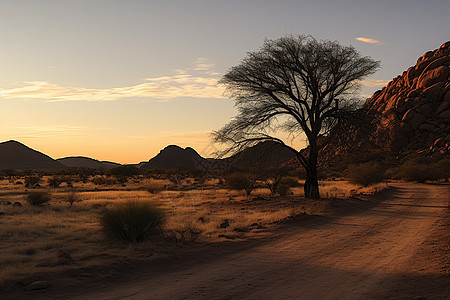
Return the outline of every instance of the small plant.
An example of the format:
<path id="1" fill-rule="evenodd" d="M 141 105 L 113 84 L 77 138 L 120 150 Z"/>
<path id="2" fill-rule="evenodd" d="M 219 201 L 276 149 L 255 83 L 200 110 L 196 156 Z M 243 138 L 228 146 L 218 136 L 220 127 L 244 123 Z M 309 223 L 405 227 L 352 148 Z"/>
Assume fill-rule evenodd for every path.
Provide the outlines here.
<path id="1" fill-rule="evenodd" d="M 153 183 L 146 187 L 146 190 L 151 194 L 157 194 L 162 191 L 163 191 L 165 187 L 161 184 Z"/>
<path id="2" fill-rule="evenodd" d="M 51 200 L 51 196 L 48 192 L 44 191 L 31 191 L 33 192 L 29 192 L 27 196 L 27 201 L 30 205 L 35 206 L 40 206 L 50 201 Z"/>
<path id="3" fill-rule="evenodd" d="M 385 170 L 380 164 L 376 163 L 367 163 L 359 165 L 350 165 L 347 170 L 347 174 L 349 182 L 360 185 L 364 186 L 368 186 L 373 184 L 382 182 L 385 178 Z"/>
<path id="4" fill-rule="evenodd" d="M 66 197 L 65 201 L 69 203 L 71 207 L 72 205 L 73 207 L 73 203 L 81 201 L 79 196 L 78 194 L 74 192 L 70 192 Z"/>
<path id="5" fill-rule="evenodd" d="M 201 235 L 202 231 L 196 226 L 192 224 L 186 224 L 186 225 L 174 228 L 166 229 L 164 233 L 164 239 L 168 242 L 174 243 L 175 245 L 180 246 L 184 244 L 191 243 L 195 242 Z"/>
<path id="6" fill-rule="evenodd" d="M 135 250 L 136 248 L 136 244 L 145 240 L 152 235 L 158 233 L 164 223 L 165 215 L 164 211 L 153 203 L 145 202 L 130 201 L 128 202 L 120 203 L 113 207 L 106 210 L 101 218 L 101 224 L 106 235 L 113 239 L 122 241 L 128 244 L 132 244 Z"/>

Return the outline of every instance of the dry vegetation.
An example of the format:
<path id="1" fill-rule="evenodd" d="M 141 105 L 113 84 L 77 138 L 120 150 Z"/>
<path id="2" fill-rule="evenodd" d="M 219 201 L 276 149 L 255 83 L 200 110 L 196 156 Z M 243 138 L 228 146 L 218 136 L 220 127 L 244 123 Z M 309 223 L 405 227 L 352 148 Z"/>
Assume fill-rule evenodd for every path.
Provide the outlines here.
<path id="1" fill-rule="evenodd" d="M 178 187 L 168 180 L 149 179 L 137 175 L 123 187 L 121 183 L 101 185 L 96 185 L 89 181 L 85 183 L 81 181 L 68 185 L 63 183 L 57 187 L 50 187 L 48 181 L 51 177 L 42 178 L 41 187 L 27 188 L 23 183 L 25 178 L 4 179 L 0 181 L 0 270 L 1 268 L 0 282 L 40 272 L 55 271 L 69 267 L 80 267 L 103 264 L 115 260 L 144 257 L 156 252 L 168 252 L 183 244 L 195 242 L 221 242 L 227 240 L 239 240 L 253 238 L 266 234 L 270 228 L 285 219 L 298 214 L 322 214 L 327 208 L 330 199 L 347 197 L 357 193 L 371 193 L 382 189 L 385 184 L 368 187 L 362 187 L 350 184 L 344 181 L 326 181 L 321 183 L 321 194 L 328 199 L 319 201 L 307 200 L 303 198 L 301 187 L 292 187 L 288 196 L 271 196 L 270 190 L 262 185 L 254 190 L 251 196 L 246 196 L 245 192 L 229 189 L 218 180 L 208 180 L 197 185 L 193 179 L 184 179 Z M 103 235 L 100 220 L 105 209 L 126 201 L 151 201 L 158 204 L 167 214 L 162 237 L 139 244 L 137 251 L 126 245 L 111 241 Z M 32 206 L 26 201 L 29 191 L 44 190 L 50 193 L 50 201 L 38 206 Z M 20 202 L 22 206 L 14 206 L 14 202 Z"/>

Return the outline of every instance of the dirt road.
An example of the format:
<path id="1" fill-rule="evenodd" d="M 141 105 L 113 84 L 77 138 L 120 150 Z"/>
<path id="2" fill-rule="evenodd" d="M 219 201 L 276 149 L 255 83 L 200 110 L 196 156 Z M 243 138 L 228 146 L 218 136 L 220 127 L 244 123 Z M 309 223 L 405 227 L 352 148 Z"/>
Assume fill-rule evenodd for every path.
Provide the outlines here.
<path id="1" fill-rule="evenodd" d="M 161 259 L 131 267 L 115 278 L 94 284 L 87 282 L 76 288 L 56 288 L 33 294 L 23 294 L 24 297 L 102 299 L 343 299 L 411 298 L 420 296 L 442 299 L 450 297 L 450 289 L 448 254 L 448 221 L 450 186 L 398 183 L 390 189 L 367 201 L 363 198 L 342 202 L 335 217 L 307 219 L 282 225 L 276 235 L 259 242 L 238 243 L 216 247 L 198 249 L 182 252 L 177 259 L 169 258 Z"/>

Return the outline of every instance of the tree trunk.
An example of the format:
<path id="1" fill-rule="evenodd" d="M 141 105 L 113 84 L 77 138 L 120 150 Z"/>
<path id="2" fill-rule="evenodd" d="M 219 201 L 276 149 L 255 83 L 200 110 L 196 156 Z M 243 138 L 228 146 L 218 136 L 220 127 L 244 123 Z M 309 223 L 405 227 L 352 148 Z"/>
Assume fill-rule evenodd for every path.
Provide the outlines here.
<path id="1" fill-rule="evenodd" d="M 306 177 L 304 186 L 305 198 L 316 199 L 320 199 L 318 179 L 317 164 L 318 151 L 315 143 L 310 143 L 310 151 L 308 160 L 308 164 L 306 170 Z"/>

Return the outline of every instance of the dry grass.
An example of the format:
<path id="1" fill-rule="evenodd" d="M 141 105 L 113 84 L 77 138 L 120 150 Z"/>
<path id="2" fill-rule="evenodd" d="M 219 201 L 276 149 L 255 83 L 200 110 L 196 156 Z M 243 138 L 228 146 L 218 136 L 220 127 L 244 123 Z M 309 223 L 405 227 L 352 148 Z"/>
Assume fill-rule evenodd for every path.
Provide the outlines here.
<path id="1" fill-rule="evenodd" d="M 219 185 L 217 179 L 198 186 L 185 181 L 182 187 L 162 190 L 154 194 L 147 192 L 146 187 L 152 185 L 170 185 L 169 181 L 157 181 L 143 178 L 127 183 L 126 188 L 119 185 L 101 187 L 88 183 L 75 182 L 72 188 L 65 186 L 49 189 L 53 198 L 46 206 L 34 207 L 26 203 L 25 198 L 28 190 L 22 185 L 14 183 L 23 179 L 18 178 L 13 181 L 0 180 L 0 212 L 4 213 L 0 218 L 0 270 L 0 284 L 6 280 L 41 272 L 61 270 L 68 267 L 58 261 L 58 252 L 63 251 L 69 254 L 73 259 L 72 267 L 81 267 L 106 263 L 122 257 L 148 256 L 152 251 L 169 251 L 171 247 L 193 242 L 219 242 L 230 239 L 245 239 L 265 234 L 270 226 L 288 217 L 301 213 L 320 214 L 324 209 L 321 205 L 310 201 L 303 200 L 302 188 L 292 188 L 293 195 L 271 198 L 269 189 L 256 189 L 250 197 L 246 197 L 242 192 L 229 190 Z M 166 240 L 152 243 L 144 243 L 137 251 L 106 240 L 101 231 L 100 224 L 100 216 L 106 207 L 125 201 L 153 201 L 161 204 L 167 213 L 167 223 L 164 229 Z M 383 187 L 360 188 L 342 181 L 321 183 L 322 196 L 331 197 L 347 197 L 356 191 L 366 193 L 373 192 Z M 70 205 L 66 198 L 74 191 L 80 200 Z M 1 203 L 5 201 L 13 202 L 20 201 L 23 207 L 15 207 Z M 260 195 L 262 199 L 253 199 Z"/>

